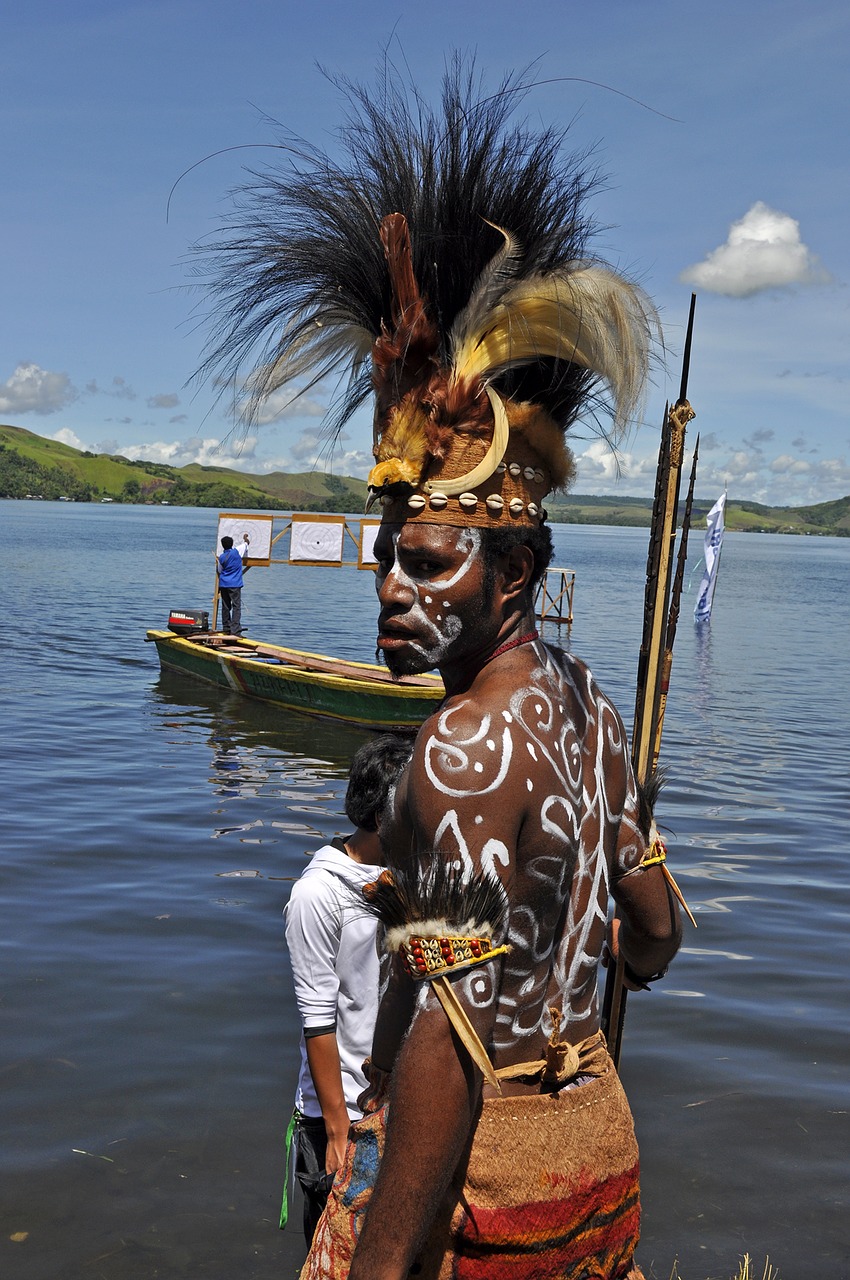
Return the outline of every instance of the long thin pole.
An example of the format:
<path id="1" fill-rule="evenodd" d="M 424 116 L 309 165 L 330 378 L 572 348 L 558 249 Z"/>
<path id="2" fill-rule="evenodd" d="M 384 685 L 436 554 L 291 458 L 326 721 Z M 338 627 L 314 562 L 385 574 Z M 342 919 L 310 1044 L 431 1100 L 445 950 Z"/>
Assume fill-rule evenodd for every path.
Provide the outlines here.
<path id="1" fill-rule="evenodd" d="M 660 694 L 656 718 L 650 774 L 654 773 L 658 763 L 672 665 L 673 649 L 680 611 L 687 555 L 688 541 L 691 525 L 695 483 L 699 451 L 699 434 L 694 445 L 688 492 L 681 527 L 677 560 L 668 615 L 663 658 L 661 668 Z"/>
<path id="2" fill-rule="evenodd" d="M 696 416 L 687 397 L 696 297 L 692 293 L 683 356 L 683 365 L 679 397 L 675 405 L 666 409 L 660 449 L 648 556 L 644 606 L 644 628 L 639 658 L 631 756 L 636 779 L 641 788 L 648 783 L 657 764 L 667 689 L 664 678 L 665 665 L 669 681 L 669 663 L 666 658 L 678 506 L 686 426 Z M 626 1005 L 624 960 L 621 954 L 616 965 L 610 965 L 606 979 L 601 1023 L 615 1067 L 619 1065 Z M 672 639 L 669 657 L 672 662 Z"/>

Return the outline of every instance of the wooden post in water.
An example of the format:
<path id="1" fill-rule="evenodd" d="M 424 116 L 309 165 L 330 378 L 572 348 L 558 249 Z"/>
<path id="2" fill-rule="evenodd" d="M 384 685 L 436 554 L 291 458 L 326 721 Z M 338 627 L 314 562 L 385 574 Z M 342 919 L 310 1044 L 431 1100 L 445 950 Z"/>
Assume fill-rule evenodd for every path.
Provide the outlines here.
<path id="1" fill-rule="evenodd" d="M 541 621 L 552 621 L 559 625 L 564 624 L 571 625 L 573 618 L 573 598 L 575 583 L 575 570 L 550 567 L 544 571 L 538 596 L 536 617 Z M 550 588 L 549 579 L 551 574 L 555 580 L 556 586 L 554 590 Z M 565 604 L 567 612 L 564 617 Z"/>

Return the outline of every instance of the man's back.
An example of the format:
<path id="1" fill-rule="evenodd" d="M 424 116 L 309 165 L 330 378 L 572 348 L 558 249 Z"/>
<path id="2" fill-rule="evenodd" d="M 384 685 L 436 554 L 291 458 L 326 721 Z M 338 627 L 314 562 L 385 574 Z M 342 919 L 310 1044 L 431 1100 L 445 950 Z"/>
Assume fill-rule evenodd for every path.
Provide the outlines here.
<path id="1" fill-rule="evenodd" d="M 636 827 L 637 801 L 629 769 L 623 724 L 580 660 L 539 642 L 523 645 L 488 662 L 463 692 L 450 697 L 421 730 L 400 802 L 402 820 L 392 840 L 399 849 L 414 834 L 417 846 L 439 848 L 442 859 L 455 857 L 466 870 L 484 870 L 500 878 L 508 903 L 507 941 L 510 947 L 502 974 L 473 970 L 462 982 L 467 999 L 482 1015 L 496 1067 L 536 1057 L 553 1030 L 550 1009 L 560 1010 L 560 1033 L 574 1043 L 597 1030 L 596 969 L 604 940 L 610 879 L 639 863 L 645 845 Z"/>
<path id="2" fill-rule="evenodd" d="M 233 547 L 222 552 L 219 558 L 220 573 L 219 578 L 220 587 L 237 588 L 243 585 L 243 564 L 242 557 L 237 548 Z"/>

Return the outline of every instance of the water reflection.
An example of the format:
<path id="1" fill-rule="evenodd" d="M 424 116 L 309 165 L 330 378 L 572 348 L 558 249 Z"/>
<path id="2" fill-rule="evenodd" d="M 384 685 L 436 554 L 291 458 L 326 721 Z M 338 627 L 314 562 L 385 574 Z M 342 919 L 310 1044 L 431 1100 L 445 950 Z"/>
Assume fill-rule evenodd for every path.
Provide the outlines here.
<path id="1" fill-rule="evenodd" d="M 213 769 L 243 773 L 248 752 L 253 766 L 258 770 L 257 779 L 267 780 L 269 762 L 261 763 L 268 754 L 298 759 L 299 778 L 312 771 L 339 772 L 339 776 L 347 775 L 350 759 L 361 744 L 371 736 L 368 730 L 283 709 L 194 681 L 175 672 L 162 671 L 151 693 L 163 715 L 162 726 L 187 731 L 199 727 L 207 732 L 207 742 L 211 749 Z M 170 710 L 182 709 L 187 715 L 178 721 L 164 719 Z"/>
<path id="2" fill-rule="evenodd" d="M 239 753 L 239 747 L 233 738 L 213 733 L 208 741 L 213 751 L 212 769 L 228 776 L 217 789 L 219 795 L 238 795 L 245 780 L 246 763 Z"/>
<path id="3" fill-rule="evenodd" d="M 699 716 L 704 724 L 711 720 L 714 707 L 714 691 L 715 685 L 714 676 L 711 627 L 710 620 L 695 622 L 693 628 L 693 642 L 694 652 L 692 705 L 694 714 Z"/>

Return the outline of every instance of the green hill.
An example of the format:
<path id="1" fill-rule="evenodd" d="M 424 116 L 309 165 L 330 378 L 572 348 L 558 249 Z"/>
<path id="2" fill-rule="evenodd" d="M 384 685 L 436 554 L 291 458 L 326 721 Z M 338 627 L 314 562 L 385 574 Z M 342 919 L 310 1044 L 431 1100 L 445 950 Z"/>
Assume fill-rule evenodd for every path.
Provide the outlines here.
<path id="1" fill-rule="evenodd" d="M 732 531 L 842 536 L 850 536 L 850 496 L 832 502 L 803 507 L 772 507 L 752 502 L 728 501 L 725 516 L 725 528 Z M 546 504 L 552 522 L 566 523 L 650 527 L 653 503 L 650 499 L 611 496 L 559 495 Z M 692 518 L 693 529 L 702 528 L 714 500 L 707 501 L 695 499 Z"/>
<path id="2" fill-rule="evenodd" d="M 78 450 L 17 427 L 0 425 L 0 497 L 57 499 L 63 497 L 79 501 L 110 500 L 129 503 L 162 503 L 230 509 L 349 512 L 363 511 L 366 495 L 366 482 L 357 478 L 328 475 L 322 472 L 250 474 L 222 467 L 195 464 L 179 467 Z M 850 536 L 850 496 L 830 502 L 806 507 L 770 507 L 751 502 L 728 502 L 725 528 L 735 531 Z M 652 500 L 608 495 L 596 496 L 571 494 L 555 496 L 547 505 L 552 522 L 647 527 L 651 524 Z M 702 526 L 713 499 L 694 503 L 693 525 L 696 529 Z"/>
<path id="3" fill-rule="evenodd" d="M 294 474 L 278 472 L 265 475 L 253 475 L 222 467 L 193 464 L 181 467 L 81 451 L 14 426 L 0 425 L 0 497 L 57 499 L 63 497 L 78 501 L 100 501 L 104 499 L 127 503 L 149 503 L 243 509 L 345 512 L 363 509 L 367 488 L 363 480 L 328 475 L 317 471 Z"/>

